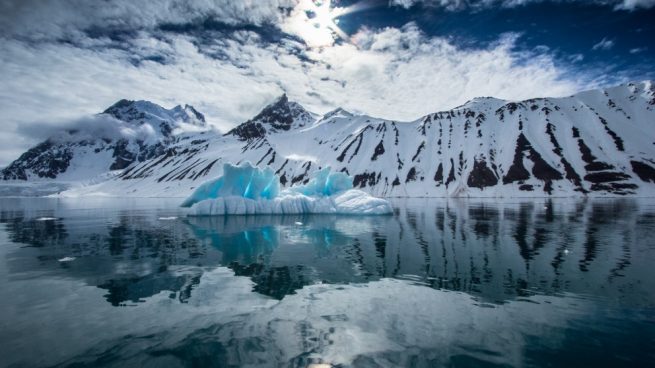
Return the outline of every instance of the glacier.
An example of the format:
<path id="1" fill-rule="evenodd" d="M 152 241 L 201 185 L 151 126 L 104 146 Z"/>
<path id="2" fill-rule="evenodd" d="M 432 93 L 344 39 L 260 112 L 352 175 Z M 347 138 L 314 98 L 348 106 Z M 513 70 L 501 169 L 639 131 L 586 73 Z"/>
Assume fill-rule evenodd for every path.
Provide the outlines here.
<path id="1" fill-rule="evenodd" d="M 387 200 L 374 197 L 360 190 L 353 189 L 353 178 L 342 172 L 334 172 L 328 167 L 315 171 L 309 181 L 303 185 L 294 186 L 280 191 L 280 179 L 270 167 L 261 169 L 247 162 L 237 166 L 227 163 L 223 167 L 223 175 L 200 185 L 180 206 L 189 208 L 189 216 L 223 215 L 288 214 L 338 214 L 361 215 L 383 215 L 392 213 L 392 207 Z"/>

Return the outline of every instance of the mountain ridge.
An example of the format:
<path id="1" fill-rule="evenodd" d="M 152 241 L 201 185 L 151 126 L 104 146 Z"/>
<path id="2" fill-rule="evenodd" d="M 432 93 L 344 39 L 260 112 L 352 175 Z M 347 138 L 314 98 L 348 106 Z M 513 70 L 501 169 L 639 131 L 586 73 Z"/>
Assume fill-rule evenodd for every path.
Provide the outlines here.
<path id="1" fill-rule="evenodd" d="M 308 111 L 285 95 L 279 97 L 251 119 L 223 134 L 211 131 L 171 134 L 150 154 L 128 158 L 118 169 L 121 173 L 103 183 L 74 188 L 65 195 L 83 195 L 184 196 L 203 181 L 221 174 L 222 164 L 249 161 L 258 166 L 271 166 L 279 176 L 283 186 L 306 182 L 311 171 L 326 166 L 353 176 L 355 186 L 376 195 L 389 197 L 444 196 L 472 196 L 489 197 L 510 196 L 655 195 L 655 87 L 650 80 L 603 89 L 584 91 L 568 97 L 527 99 L 522 101 L 508 101 L 492 98 L 475 98 L 456 108 L 425 115 L 408 123 L 353 114 L 340 107 L 322 116 Z"/>
<path id="2" fill-rule="evenodd" d="M 87 124 L 70 129 L 65 129 L 33 147 L 24 153 L 16 160 L 0 171 L 0 177 L 5 180 L 71 179 L 76 180 L 83 179 L 110 171 L 123 169 L 136 161 L 143 161 L 161 154 L 166 146 L 171 143 L 176 132 L 186 130 L 188 126 L 197 129 L 208 129 L 204 116 L 189 105 L 178 105 L 171 109 L 167 109 L 148 101 L 134 101 L 122 99 L 100 113 L 93 116 Z M 85 162 L 78 162 L 79 166 L 84 166 L 85 171 L 78 167 L 79 175 L 65 175 L 76 156 L 88 156 Z"/>

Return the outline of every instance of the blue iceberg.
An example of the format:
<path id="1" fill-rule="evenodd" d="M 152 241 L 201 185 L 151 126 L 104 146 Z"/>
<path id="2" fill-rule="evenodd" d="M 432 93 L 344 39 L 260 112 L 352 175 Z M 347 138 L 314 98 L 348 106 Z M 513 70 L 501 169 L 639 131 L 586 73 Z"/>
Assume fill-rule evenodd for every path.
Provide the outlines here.
<path id="1" fill-rule="evenodd" d="M 314 172 L 313 176 L 307 184 L 292 187 L 288 190 L 308 196 L 330 196 L 353 188 L 353 179 L 349 176 L 341 172 L 331 172 L 331 168 L 329 166 Z"/>
<path id="2" fill-rule="evenodd" d="M 189 207 L 203 200 L 234 196 L 257 200 L 261 198 L 270 199 L 277 197 L 280 190 L 279 177 L 275 175 L 272 169 L 268 167 L 263 170 L 253 166 L 248 162 L 240 166 L 228 164 L 224 164 L 223 169 L 223 176 L 206 182 L 202 184 L 182 203 L 181 207 Z"/>
<path id="3" fill-rule="evenodd" d="M 374 197 L 360 190 L 353 189 L 351 177 L 341 172 L 331 172 L 329 167 L 314 172 L 310 181 L 306 184 L 292 187 L 285 190 L 280 190 L 279 178 L 270 167 L 260 169 L 247 162 L 239 166 L 225 164 L 223 168 L 223 176 L 203 183 L 182 203 L 182 207 L 190 207 L 189 215 L 275 214 L 298 214 L 302 213 L 327 214 L 392 214 L 391 204 L 384 199 Z"/>

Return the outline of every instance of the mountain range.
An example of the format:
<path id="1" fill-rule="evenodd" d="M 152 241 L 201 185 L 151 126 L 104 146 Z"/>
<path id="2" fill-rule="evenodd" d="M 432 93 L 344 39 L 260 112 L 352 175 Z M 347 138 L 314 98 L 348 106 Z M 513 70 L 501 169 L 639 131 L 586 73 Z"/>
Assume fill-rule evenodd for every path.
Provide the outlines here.
<path id="1" fill-rule="evenodd" d="M 283 186 L 306 183 L 312 171 L 327 166 L 352 176 L 354 186 L 379 197 L 503 197 L 655 195 L 655 83 L 645 81 L 583 92 L 563 98 L 537 98 L 521 101 L 509 101 L 488 97 L 474 99 L 456 108 L 427 115 L 408 123 L 355 114 L 339 108 L 323 115 L 313 113 L 282 95 L 253 118 L 224 134 L 210 128 L 202 114 L 190 106 L 177 106 L 169 110 L 150 102 L 121 100 L 98 115 L 96 121 L 104 129 L 69 129 L 33 147 L 0 172 L 0 178 L 12 182 L 67 182 L 71 187 L 61 195 L 156 196 L 185 196 L 204 181 L 221 175 L 223 164 L 249 161 L 259 166 L 270 166 L 279 176 Z"/>

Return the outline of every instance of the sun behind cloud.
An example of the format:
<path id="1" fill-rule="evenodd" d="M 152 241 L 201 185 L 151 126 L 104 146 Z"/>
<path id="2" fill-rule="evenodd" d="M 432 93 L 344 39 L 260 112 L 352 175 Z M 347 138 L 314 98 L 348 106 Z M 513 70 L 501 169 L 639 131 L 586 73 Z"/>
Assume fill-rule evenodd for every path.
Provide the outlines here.
<path id="1" fill-rule="evenodd" d="M 339 37 L 347 41 L 348 37 L 339 27 L 337 18 L 353 11 L 354 7 L 343 8 L 341 7 L 333 7 L 330 0 L 321 1 L 309 0 L 301 0 L 293 10 L 290 16 L 283 25 L 283 29 L 288 32 L 299 36 L 310 47 L 319 47 L 332 46 Z"/>

